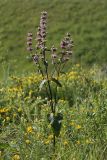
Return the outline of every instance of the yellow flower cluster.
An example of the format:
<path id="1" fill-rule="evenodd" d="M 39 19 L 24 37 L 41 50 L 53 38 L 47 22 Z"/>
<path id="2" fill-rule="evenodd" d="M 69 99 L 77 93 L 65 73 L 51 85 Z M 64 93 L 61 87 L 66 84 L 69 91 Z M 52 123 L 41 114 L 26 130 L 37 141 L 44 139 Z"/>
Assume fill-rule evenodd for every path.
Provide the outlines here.
<path id="1" fill-rule="evenodd" d="M 77 72 L 73 71 L 72 71 L 68 73 L 67 78 L 71 80 L 71 79 L 75 79 L 77 76 Z"/>
<path id="2" fill-rule="evenodd" d="M 21 92 L 22 90 L 22 88 L 20 87 L 15 87 L 11 88 L 7 88 L 9 89 L 7 91 L 12 93 L 15 92 Z"/>
<path id="3" fill-rule="evenodd" d="M 78 124 L 77 124 L 74 122 L 70 122 L 70 126 L 74 126 L 75 128 L 79 130 L 80 128 L 81 130 L 82 126 Z"/>
<path id="4" fill-rule="evenodd" d="M 20 78 L 12 76 L 14 77 L 10 77 L 15 81 L 20 84 L 26 85 L 26 84 L 30 85 L 30 84 L 39 82 L 42 78 L 42 76 L 37 74 L 31 74 L 30 76 L 22 77 Z"/>
<path id="5" fill-rule="evenodd" d="M 52 139 L 53 139 L 53 135 L 49 135 L 48 137 L 44 142 L 44 144 L 48 144 L 51 143 Z"/>
<path id="6" fill-rule="evenodd" d="M 11 108 L 1 108 L 0 111 L 0 113 L 5 113 L 11 110 L 9 109 Z"/>

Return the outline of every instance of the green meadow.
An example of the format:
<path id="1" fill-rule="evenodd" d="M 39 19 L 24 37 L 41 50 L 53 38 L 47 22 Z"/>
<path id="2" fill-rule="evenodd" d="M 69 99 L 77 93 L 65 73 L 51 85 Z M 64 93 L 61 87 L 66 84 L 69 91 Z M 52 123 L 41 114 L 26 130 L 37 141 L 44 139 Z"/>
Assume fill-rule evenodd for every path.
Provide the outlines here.
<path id="1" fill-rule="evenodd" d="M 87 64 L 88 65 L 92 65 L 93 63 L 97 63 L 101 65 L 106 63 L 107 59 L 106 53 L 107 47 L 106 42 L 107 38 L 106 33 L 107 35 L 107 28 L 106 30 L 107 23 L 106 18 L 107 20 L 107 1 L 105 0 L 58 0 L 48 1 L 50 0 L 22 0 L 24 1 L 18 0 L 3 0 L 5 1 L 0 0 L 0 66 L 1 68 L 0 73 L 0 77 L 3 78 L 8 74 L 18 73 L 21 74 L 26 71 L 27 72 L 31 71 L 33 67 L 29 60 L 29 54 L 26 50 L 26 37 L 28 32 L 31 31 L 35 34 L 37 32 L 37 28 L 39 23 L 39 19 L 41 11 L 46 10 L 48 13 L 48 29 L 47 42 L 49 46 L 55 45 L 56 47 L 59 46 L 61 40 L 67 31 L 71 33 L 75 44 L 74 50 L 73 61 L 79 63 Z"/>

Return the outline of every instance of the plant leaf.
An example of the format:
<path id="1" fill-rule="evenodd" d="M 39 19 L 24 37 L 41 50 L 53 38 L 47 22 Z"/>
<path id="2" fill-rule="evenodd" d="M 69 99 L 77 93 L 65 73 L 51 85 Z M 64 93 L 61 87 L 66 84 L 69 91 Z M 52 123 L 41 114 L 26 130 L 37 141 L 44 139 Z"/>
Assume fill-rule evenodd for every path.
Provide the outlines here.
<path id="1" fill-rule="evenodd" d="M 47 81 L 45 78 L 43 81 L 42 79 L 42 83 L 41 81 L 39 88 L 41 90 L 42 89 L 44 85 Z"/>
<path id="2" fill-rule="evenodd" d="M 52 124 L 54 121 L 54 116 L 52 112 L 51 114 L 47 114 L 47 118 L 49 123 Z"/>
<path id="3" fill-rule="evenodd" d="M 57 79 L 53 78 L 52 77 L 52 81 L 56 83 L 59 87 L 62 87 L 62 85 Z"/>

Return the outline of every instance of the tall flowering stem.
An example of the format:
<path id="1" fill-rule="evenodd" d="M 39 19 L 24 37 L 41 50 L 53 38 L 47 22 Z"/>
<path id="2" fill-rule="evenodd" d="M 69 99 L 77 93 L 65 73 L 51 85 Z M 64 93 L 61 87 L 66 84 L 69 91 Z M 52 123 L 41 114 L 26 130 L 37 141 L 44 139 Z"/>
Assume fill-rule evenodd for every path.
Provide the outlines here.
<path id="1" fill-rule="evenodd" d="M 60 75 L 64 67 L 71 58 L 72 55 L 73 41 L 70 34 L 68 32 L 66 35 L 63 39 L 60 44 L 59 49 L 55 48 L 55 47 L 53 44 L 51 48 L 47 48 L 46 43 L 46 39 L 47 31 L 46 33 L 47 23 L 47 12 L 43 11 L 42 13 L 41 11 L 40 23 L 38 27 L 38 31 L 37 31 L 35 39 L 36 41 L 36 46 L 33 47 L 33 34 L 30 32 L 28 33 L 27 38 L 27 49 L 31 54 L 33 60 L 36 65 L 37 65 L 39 73 L 42 75 L 42 80 L 40 86 L 40 91 L 44 86 L 46 90 L 46 96 L 47 94 L 48 101 L 50 104 L 50 112 L 47 116 L 48 122 L 50 123 L 53 130 L 53 142 L 54 150 L 55 152 L 56 137 L 58 137 L 60 133 L 63 116 L 62 113 L 56 113 L 57 101 L 58 91 L 57 93 L 58 87 L 62 87 L 62 85 L 59 80 Z M 53 95 L 53 89 L 52 82 L 54 82 L 55 86 L 55 92 Z M 51 67 L 51 72 L 50 70 Z"/>

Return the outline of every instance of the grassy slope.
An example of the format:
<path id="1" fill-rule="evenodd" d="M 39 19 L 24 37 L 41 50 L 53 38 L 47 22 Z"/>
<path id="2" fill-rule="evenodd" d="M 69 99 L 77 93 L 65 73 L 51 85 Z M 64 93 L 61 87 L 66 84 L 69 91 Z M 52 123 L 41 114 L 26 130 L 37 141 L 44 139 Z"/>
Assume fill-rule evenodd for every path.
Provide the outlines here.
<path id="1" fill-rule="evenodd" d="M 4 73 L 4 72 L 8 67 L 9 72 L 17 72 L 21 73 L 25 71 L 31 71 L 31 64 L 27 61 L 26 57 L 28 53 L 26 51 L 26 35 L 29 30 L 35 32 L 39 22 L 40 12 L 45 9 L 48 13 L 48 39 L 50 44 L 56 44 L 58 47 L 58 42 L 62 39 L 64 34 L 68 31 L 72 33 L 75 44 L 75 57 L 87 63 L 95 62 L 102 63 L 106 62 L 107 60 L 106 52 L 107 48 L 106 42 L 107 38 L 107 28 L 106 30 L 107 23 L 106 18 L 107 20 L 107 1 L 105 0 L 55 0 L 51 1 L 47 0 L 4 0 L 5 1 L 0 0 L 0 65 L 1 69 L 0 73 L 1 77 Z"/>

